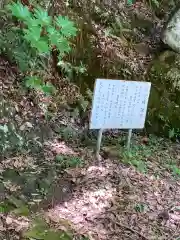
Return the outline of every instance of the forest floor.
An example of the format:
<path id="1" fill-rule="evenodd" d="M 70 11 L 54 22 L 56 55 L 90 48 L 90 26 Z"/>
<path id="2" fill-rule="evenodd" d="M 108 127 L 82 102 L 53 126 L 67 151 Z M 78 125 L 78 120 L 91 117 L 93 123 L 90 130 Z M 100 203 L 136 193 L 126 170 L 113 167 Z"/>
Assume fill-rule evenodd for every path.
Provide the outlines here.
<path id="1" fill-rule="evenodd" d="M 66 92 L 60 91 L 61 99 L 54 103 L 52 97 L 44 97 L 40 94 L 29 93 L 18 81 L 19 74 L 17 67 L 13 66 L 2 56 L 0 62 L 0 129 L 1 133 L 0 140 L 0 225 L 0 239 L 13 240 L 17 239 L 62 240 L 74 239 L 81 240 L 135 239 L 140 240 L 180 240 L 180 149 L 179 142 L 172 142 L 168 139 L 152 136 L 133 135 L 131 151 L 127 152 L 125 148 L 125 135 L 121 131 L 108 133 L 104 135 L 102 144 L 101 159 L 97 162 L 94 156 L 94 149 L 96 142 L 96 137 L 84 130 L 72 113 L 59 104 L 73 86 L 68 82 Z M 108 32 L 107 26 L 93 21 L 96 31 L 96 37 L 99 43 L 102 70 L 104 66 L 110 64 L 110 67 L 121 60 L 129 66 L 114 72 L 118 75 L 124 71 L 131 80 L 132 72 L 144 76 L 152 57 L 153 43 L 157 43 L 158 34 L 151 34 L 149 23 L 155 24 L 159 21 L 144 3 L 138 2 L 132 7 L 127 6 L 122 9 L 116 9 L 119 17 L 125 20 L 122 27 L 118 22 Z M 139 16 L 135 26 L 130 26 L 130 14 Z M 104 16 L 107 23 L 114 13 L 112 8 L 110 14 Z M 103 19 L 104 15 L 100 8 L 96 13 L 96 18 L 100 14 Z M 72 95 L 78 94 L 76 87 Z M 138 25 L 143 20 L 144 27 Z M 49 104 L 54 111 L 49 111 Z M 129 31 L 129 27 L 132 27 L 133 31 Z M 155 41 L 151 38 L 156 35 Z M 89 63 L 94 62 L 88 59 Z"/>
<path id="2" fill-rule="evenodd" d="M 158 239 L 167 240 L 172 239 L 176 240 L 180 239 L 180 152 L 179 143 L 174 143 L 169 140 L 152 136 L 144 137 L 133 134 L 131 152 L 126 151 L 124 145 L 126 136 L 121 132 L 115 132 L 105 134 L 101 154 L 101 158 L 98 163 L 93 155 L 96 138 L 88 135 L 77 126 L 69 114 L 61 111 L 54 118 L 48 119 L 42 116 L 42 108 L 35 105 L 30 97 L 25 97 L 24 93 L 16 89 L 16 83 L 12 84 L 15 69 L 5 60 L 1 60 L 1 79 L 3 94 L 1 104 L 1 134 L 5 133 L 1 139 L 1 157 L 0 170 L 1 174 L 0 195 L 1 199 L 0 210 L 0 239 L 7 239 L 111 239 Z"/>

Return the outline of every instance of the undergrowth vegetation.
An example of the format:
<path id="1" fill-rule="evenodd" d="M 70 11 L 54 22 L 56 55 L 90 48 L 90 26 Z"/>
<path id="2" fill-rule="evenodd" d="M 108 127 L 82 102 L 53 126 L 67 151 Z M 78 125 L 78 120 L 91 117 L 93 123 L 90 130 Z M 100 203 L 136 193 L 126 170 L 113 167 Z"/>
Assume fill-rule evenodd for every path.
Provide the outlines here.
<path id="1" fill-rule="evenodd" d="M 8 15 L 8 22 L 6 24 L 7 16 L 2 19 L 4 26 L 1 30 L 1 36 L 0 41 L 1 49 L 1 53 L 7 54 L 8 57 L 17 64 L 20 70 L 24 73 L 27 87 L 37 89 L 35 90 L 40 90 L 46 94 L 51 94 L 55 91 L 55 87 L 50 83 L 45 83 L 42 78 L 40 72 L 45 71 L 47 67 L 50 67 L 51 56 L 53 51 L 57 54 L 58 60 L 57 64 L 69 72 L 70 67 L 66 64 L 63 65 L 63 59 L 71 50 L 71 44 L 70 39 L 77 35 L 77 29 L 72 21 L 70 21 L 67 17 L 59 16 L 53 17 L 48 15 L 48 11 L 37 5 L 30 10 L 27 6 L 25 6 L 20 2 L 10 4 L 6 7 Z M 12 21 L 15 16 L 16 21 Z M 83 71 L 81 67 L 79 71 Z"/>

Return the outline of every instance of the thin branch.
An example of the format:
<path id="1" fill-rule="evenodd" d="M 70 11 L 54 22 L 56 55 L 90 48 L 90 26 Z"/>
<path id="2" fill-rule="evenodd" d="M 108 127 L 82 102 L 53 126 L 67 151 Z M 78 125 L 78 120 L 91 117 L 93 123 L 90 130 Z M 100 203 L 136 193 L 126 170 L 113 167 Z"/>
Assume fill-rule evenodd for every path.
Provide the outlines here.
<path id="1" fill-rule="evenodd" d="M 171 236 L 169 240 L 171 240 L 175 239 L 175 237 L 178 232 L 180 227 L 178 225 L 175 231 L 172 236 L 172 238 Z M 178 239 L 178 238 L 177 237 L 177 239 Z"/>
<path id="2" fill-rule="evenodd" d="M 119 222 L 113 221 L 114 223 L 115 224 L 120 227 L 122 227 L 138 235 L 144 240 L 150 240 L 142 234 L 136 230 L 130 227 Z"/>

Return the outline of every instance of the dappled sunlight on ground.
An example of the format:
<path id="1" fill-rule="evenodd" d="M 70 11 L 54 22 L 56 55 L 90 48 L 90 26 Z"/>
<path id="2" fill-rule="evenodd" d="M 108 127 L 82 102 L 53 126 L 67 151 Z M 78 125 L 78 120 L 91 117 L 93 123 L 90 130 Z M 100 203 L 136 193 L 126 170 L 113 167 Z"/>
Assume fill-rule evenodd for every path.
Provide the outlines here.
<path id="1" fill-rule="evenodd" d="M 48 211 L 47 215 L 52 221 L 57 222 L 62 219 L 65 219 L 71 222 L 80 233 L 83 234 L 88 233 L 89 236 L 94 235 L 101 237 L 101 239 L 106 238 L 107 231 L 103 224 L 95 219 L 104 214 L 111 206 L 112 200 L 115 194 L 116 190 L 111 183 L 107 181 L 103 181 L 102 178 L 107 176 L 109 173 L 107 169 L 101 166 L 92 166 L 86 169 L 86 176 L 85 173 L 85 168 L 83 171 L 83 178 L 80 184 L 80 186 L 74 193 L 73 198 L 69 201 L 62 204 L 57 205 L 52 209 Z"/>
<path id="2" fill-rule="evenodd" d="M 52 141 L 47 141 L 45 144 L 45 145 L 49 150 L 55 154 L 70 155 L 77 155 L 76 151 L 75 153 L 74 150 L 72 148 L 68 147 L 66 143 L 62 141 L 59 141 L 56 139 Z"/>
<path id="3" fill-rule="evenodd" d="M 50 220 L 57 223 L 63 219 L 69 221 L 74 228 L 81 234 L 87 234 L 92 239 L 98 240 L 101 239 L 147 239 L 152 240 L 157 239 L 166 240 L 170 235 L 178 236 L 179 232 L 180 220 L 179 202 L 180 196 L 180 185 L 179 181 L 168 181 L 162 178 L 158 178 L 150 174 L 144 174 L 140 173 L 131 167 L 123 167 L 118 162 L 116 163 L 109 159 L 105 159 L 99 166 L 90 166 L 87 168 L 76 170 L 76 176 L 78 176 L 77 171 L 81 171 L 80 178 L 77 186 L 70 201 L 65 202 L 62 204 L 58 204 L 47 212 L 46 215 Z M 72 176 L 74 179 L 73 171 L 72 169 Z"/>
<path id="4" fill-rule="evenodd" d="M 95 229 L 95 233 L 101 234 L 101 238 L 102 236 L 107 234 L 106 230 L 103 225 L 99 222 L 99 224 L 96 220 L 96 217 L 100 216 L 103 213 L 105 213 L 106 209 L 110 207 L 111 204 L 110 201 L 113 197 L 113 193 L 114 189 L 97 189 L 97 191 L 88 191 L 88 190 L 81 195 L 83 196 L 74 196 L 74 198 L 68 202 L 65 203 L 61 205 L 57 205 L 54 209 L 49 210 L 48 214 L 47 214 L 49 218 L 53 221 L 57 222 L 62 219 L 66 219 L 70 221 L 80 233 L 84 234 L 88 232 L 89 235 L 93 229 Z"/>
<path id="5" fill-rule="evenodd" d="M 30 225 L 30 222 L 28 218 L 24 217 L 17 217 L 9 215 L 8 215 L 5 220 L 4 220 L 6 224 L 6 228 L 10 231 L 11 230 L 15 230 L 16 232 L 20 232 L 28 229 Z M 0 220 L 0 231 L 4 231 L 5 229 L 3 225 L 3 221 Z M 2 214 L 0 214 L 1 219 L 3 218 Z M 16 237 L 15 239 L 17 239 Z"/>

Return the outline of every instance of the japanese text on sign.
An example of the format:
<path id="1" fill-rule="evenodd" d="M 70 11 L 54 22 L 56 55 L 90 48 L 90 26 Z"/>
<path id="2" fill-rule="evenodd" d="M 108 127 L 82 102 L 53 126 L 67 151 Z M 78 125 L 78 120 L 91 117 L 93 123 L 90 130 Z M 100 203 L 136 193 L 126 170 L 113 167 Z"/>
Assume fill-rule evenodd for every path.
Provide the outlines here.
<path id="1" fill-rule="evenodd" d="M 114 129 L 112 128 L 121 129 L 140 129 L 144 127 L 144 124 L 146 115 L 147 107 L 151 85 L 151 83 L 147 82 L 126 81 L 120 80 L 113 80 L 97 79 L 96 81 L 92 111 L 90 123 L 90 129 Z"/>

